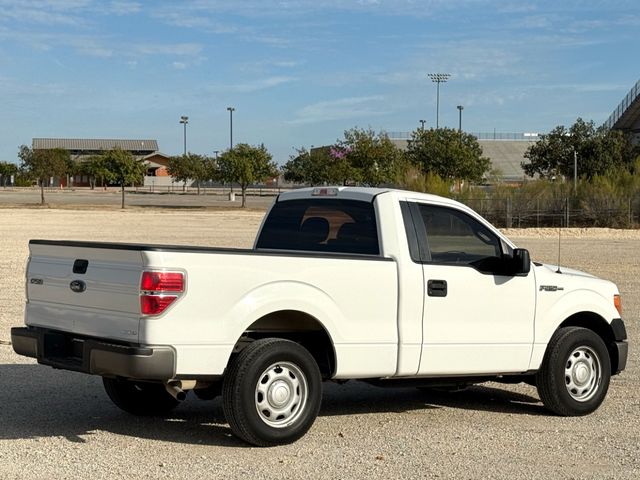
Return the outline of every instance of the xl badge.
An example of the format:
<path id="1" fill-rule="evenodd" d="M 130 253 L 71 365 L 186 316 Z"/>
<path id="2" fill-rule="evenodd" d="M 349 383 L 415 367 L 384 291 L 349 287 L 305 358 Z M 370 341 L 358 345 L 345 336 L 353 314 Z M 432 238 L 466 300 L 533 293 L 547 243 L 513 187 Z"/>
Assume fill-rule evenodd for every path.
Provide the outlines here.
<path id="1" fill-rule="evenodd" d="M 70 283 L 70 287 L 73 292 L 80 293 L 84 292 L 86 289 L 86 283 L 83 281 L 79 280 L 75 280 Z"/>

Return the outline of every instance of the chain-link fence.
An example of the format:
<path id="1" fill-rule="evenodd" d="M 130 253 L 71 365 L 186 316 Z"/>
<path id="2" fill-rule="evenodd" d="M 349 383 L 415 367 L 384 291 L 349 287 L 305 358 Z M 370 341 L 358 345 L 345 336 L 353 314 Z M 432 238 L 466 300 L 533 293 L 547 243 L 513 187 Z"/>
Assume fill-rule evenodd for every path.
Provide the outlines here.
<path id="1" fill-rule="evenodd" d="M 635 228 L 640 227 L 640 197 L 621 199 L 610 199 L 598 203 L 581 201 L 575 198 L 562 198 L 549 202 L 530 197 L 517 195 L 512 197 L 502 198 L 473 198 L 460 200 L 472 208 L 493 224 L 501 228 L 579 227 Z"/>

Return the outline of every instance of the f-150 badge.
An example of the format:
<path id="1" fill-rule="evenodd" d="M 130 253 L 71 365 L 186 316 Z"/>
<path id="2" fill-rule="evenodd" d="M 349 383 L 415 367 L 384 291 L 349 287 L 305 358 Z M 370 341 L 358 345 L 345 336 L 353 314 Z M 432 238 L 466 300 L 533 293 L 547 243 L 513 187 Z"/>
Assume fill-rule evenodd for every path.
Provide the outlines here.
<path id="1" fill-rule="evenodd" d="M 540 285 L 539 290 L 542 291 L 550 292 L 563 291 L 564 289 L 563 287 L 559 287 L 554 285 Z"/>

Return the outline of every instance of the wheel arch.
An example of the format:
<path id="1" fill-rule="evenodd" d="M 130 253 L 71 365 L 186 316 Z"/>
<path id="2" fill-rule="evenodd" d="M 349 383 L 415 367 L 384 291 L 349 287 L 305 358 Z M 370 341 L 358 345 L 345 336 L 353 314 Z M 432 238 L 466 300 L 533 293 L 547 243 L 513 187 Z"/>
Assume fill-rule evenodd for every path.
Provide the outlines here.
<path id="1" fill-rule="evenodd" d="M 316 361 L 323 378 L 330 378 L 335 375 L 337 367 L 337 356 L 332 337 L 329 331 L 319 319 L 304 311 L 293 309 L 283 309 L 268 313 L 257 319 L 246 328 L 234 346 L 233 353 L 237 354 L 247 345 L 257 339 L 273 337 L 287 339 L 298 343 L 309 351 Z"/>
<path id="2" fill-rule="evenodd" d="M 607 348 L 609 355 L 611 364 L 612 374 L 617 371 L 619 362 L 618 351 L 615 347 L 615 336 L 611 324 L 602 317 L 596 313 L 588 311 L 581 311 L 573 314 L 563 321 L 556 330 L 566 327 L 580 327 L 588 329 L 597 334 L 603 341 Z"/>

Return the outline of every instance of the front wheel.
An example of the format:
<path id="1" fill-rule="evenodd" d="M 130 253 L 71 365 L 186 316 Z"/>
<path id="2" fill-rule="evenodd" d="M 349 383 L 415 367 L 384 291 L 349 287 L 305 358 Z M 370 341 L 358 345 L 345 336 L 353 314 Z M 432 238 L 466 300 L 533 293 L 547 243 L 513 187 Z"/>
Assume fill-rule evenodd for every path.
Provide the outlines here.
<path id="1" fill-rule="evenodd" d="M 607 393 L 611 374 L 611 367 L 609 353 L 602 339 L 591 330 L 578 327 L 566 327 L 558 330 L 550 341 L 540 369 L 536 376 L 536 386 L 543 404 L 550 410 L 559 415 L 566 416 L 577 416 L 589 414 L 596 410 L 603 401 Z"/>
<path id="2" fill-rule="evenodd" d="M 139 416 L 162 416 L 167 414 L 175 408 L 180 402 L 175 399 L 168 393 L 163 385 L 158 383 L 128 381 L 123 379 L 103 377 L 103 384 L 107 394 L 114 404 L 123 410 L 131 414 Z"/>
<path id="3" fill-rule="evenodd" d="M 223 408 L 225 416 L 234 434 L 245 441 L 257 446 L 270 446 L 291 443 L 303 436 L 313 424 L 320 408 L 322 392 L 322 380 L 317 363 L 308 351 L 297 343 L 282 339 L 268 338 L 252 342 L 231 361 L 223 382 Z"/>

